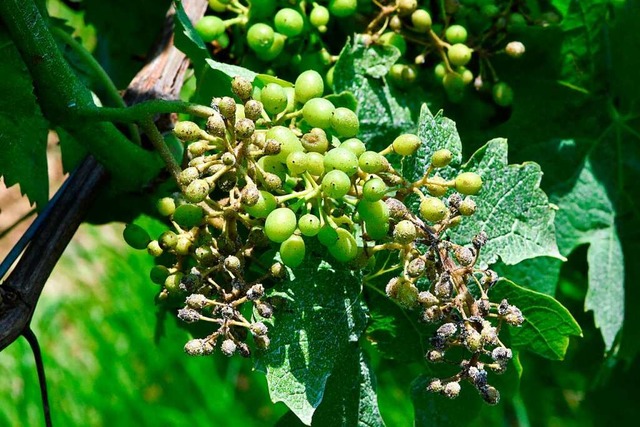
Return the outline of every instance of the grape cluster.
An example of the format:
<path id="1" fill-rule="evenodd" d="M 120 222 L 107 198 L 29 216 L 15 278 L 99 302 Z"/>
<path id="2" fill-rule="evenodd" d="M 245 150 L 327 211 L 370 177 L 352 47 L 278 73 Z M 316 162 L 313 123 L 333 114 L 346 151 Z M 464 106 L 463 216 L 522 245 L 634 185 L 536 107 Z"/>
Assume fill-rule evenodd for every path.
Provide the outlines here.
<path id="1" fill-rule="evenodd" d="M 414 182 L 407 180 L 392 166 L 392 158 L 414 155 L 423 142 L 419 136 L 410 133 L 399 135 L 380 152 L 368 150 L 366 144 L 358 138 L 359 120 L 351 109 L 335 106 L 325 95 L 322 75 L 312 70 L 301 73 L 292 86 L 270 83 L 259 88 L 241 77 L 233 78 L 232 89 L 237 99 L 225 97 L 212 100 L 213 113 L 202 127 L 187 120 L 176 124 L 174 134 L 187 145 L 183 168 L 176 178 L 180 191 L 158 201 L 158 212 L 169 219 L 173 227 L 152 241 L 142 228 L 129 224 L 123 237 L 135 248 L 147 250 L 158 262 L 151 272 L 151 280 L 163 286 L 159 299 L 177 298 L 185 302 L 177 317 L 188 323 L 203 321 L 216 325 L 214 333 L 188 342 L 184 351 L 193 355 L 211 354 L 219 341 L 222 354 L 252 354 L 246 339 L 251 335 L 258 349 L 269 346 L 268 327 L 259 320 L 248 320 L 244 304 L 251 305 L 258 318 L 269 318 L 274 311 L 266 296 L 266 289 L 288 276 L 285 266 L 295 270 L 314 250 L 316 257 L 328 256 L 355 269 L 374 265 L 377 253 L 397 254 L 402 274 L 387 283 L 387 295 L 408 309 L 422 308 L 424 322 L 441 325 L 432 340 L 434 349 L 426 355 L 431 362 L 444 360 L 447 349 L 454 346 L 466 347 L 473 354 L 456 377 L 433 383 L 429 388 L 455 398 L 453 390 L 462 378 L 486 378 L 486 369 L 504 370 L 511 353 L 497 338 L 498 327 L 491 326 L 494 318 L 512 324 L 522 323 L 522 314 L 506 302 L 490 303 L 486 294 L 497 279 L 496 273 L 476 267 L 476 260 L 488 237 L 481 232 L 468 248 L 449 241 L 446 232 L 477 211 L 474 196 L 482 190 L 482 178 L 474 172 L 462 172 L 453 179 L 445 179 L 438 173 L 452 161 L 453 154 L 445 148 L 434 152 L 422 178 Z M 480 380 L 472 380 L 488 402 L 497 399 L 497 391 Z M 419 197 L 417 215 L 408 209 L 404 199 Z M 280 258 L 260 256 L 269 253 L 269 248 L 277 249 Z M 480 361 L 487 353 L 495 359 L 493 364 Z"/>

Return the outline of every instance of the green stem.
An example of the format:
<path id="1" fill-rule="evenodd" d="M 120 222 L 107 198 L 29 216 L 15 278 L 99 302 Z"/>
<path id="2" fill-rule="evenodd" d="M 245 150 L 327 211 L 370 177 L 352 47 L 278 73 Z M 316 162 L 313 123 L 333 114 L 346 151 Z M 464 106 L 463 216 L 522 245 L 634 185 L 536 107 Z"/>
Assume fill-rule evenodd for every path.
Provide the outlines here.
<path id="1" fill-rule="evenodd" d="M 0 16 L 12 39 L 20 53 L 31 75 L 42 110 L 48 120 L 64 128 L 111 172 L 117 186 L 124 190 L 138 189 L 157 175 L 161 166 L 157 155 L 132 144 L 112 123 L 97 123 L 87 122 L 80 114 L 82 110 L 95 108 L 91 92 L 83 84 L 62 56 L 44 18 L 32 0 L 1 0 L 0 5 Z"/>
<path id="2" fill-rule="evenodd" d="M 85 49 L 79 42 L 72 37 L 72 35 L 57 27 L 51 27 L 50 29 L 53 35 L 59 39 L 73 50 L 88 67 L 90 68 L 97 80 L 104 90 L 105 100 L 114 106 L 124 108 L 126 105 L 114 83 L 104 69 L 100 65 L 90 52 Z M 128 126 L 130 136 L 138 146 L 141 144 L 139 133 L 133 124 Z"/>
<path id="3" fill-rule="evenodd" d="M 128 123 L 135 122 L 142 122 L 158 114 L 179 113 L 183 113 L 204 118 L 208 117 L 214 113 L 213 108 L 181 101 L 176 101 L 156 99 L 142 102 L 125 108 L 97 107 L 95 105 L 89 108 L 85 108 L 80 112 L 86 118 L 101 121 L 111 121 Z"/>
<path id="4" fill-rule="evenodd" d="M 166 144 L 162 135 L 156 126 L 152 118 L 151 117 L 140 123 L 141 127 L 148 137 L 154 147 L 159 154 L 168 169 L 176 181 L 176 183 L 179 183 L 178 179 L 181 169 L 179 165 Z"/>

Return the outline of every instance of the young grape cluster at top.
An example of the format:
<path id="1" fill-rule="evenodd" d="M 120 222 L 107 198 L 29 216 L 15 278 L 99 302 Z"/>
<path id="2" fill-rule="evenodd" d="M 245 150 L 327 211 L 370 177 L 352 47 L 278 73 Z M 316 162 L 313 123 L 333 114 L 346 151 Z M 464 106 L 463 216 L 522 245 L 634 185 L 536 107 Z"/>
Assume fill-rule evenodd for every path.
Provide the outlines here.
<path id="1" fill-rule="evenodd" d="M 239 0 L 210 0 L 209 4 L 213 14 L 205 16 L 194 25 L 202 38 L 213 46 L 216 53 L 225 53 L 241 65 L 259 72 L 270 71 L 282 76 L 291 76 L 291 71 L 313 69 L 323 74 L 330 87 L 332 83 L 333 64 L 349 36 L 355 33 L 366 34 L 371 44 L 393 45 L 401 52 L 401 58 L 391 68 L 389 78 L 398 87 L 408 87 L 431 79 L 418 78 L 421 73 L 435 77 L 435 81 L 444 88 L 450 100 L 460 101 L 469 86 L 489 95 L 498 106 L 507 107 L 511 105 L 514 94 L 508 83 L 502 80 L 492 61 L 498 55 L 519 58 L 525 53 L 525 46 L 517 39 L 523 28 L 530 25 L 546 25 L 558 17 L 551 12 L 539 12 L 550 6 L 543 4 L 537 5 L 539 10 L 533 11 L 528 3 L 503 0 L 449 0 L 442 2 L 422 0 L 375 0 L 360 2 L 353 0 L 334 0 L 313 2 L 299 1 L 258 0 L 247 2 Z"/>
<path id="2" fill-rule="evenodd" d="M 474 196 L 482 190 L 482 178 L 474 172 L 464 172 L 449 180 L 436 173 L 451 162 L 453 154 L 445 148 L 434 153 L 424 175 L 416 182 L 407 181 L 392 165 L 387 156 L 412 156 L 424 142 L 415 134 L 399 134 L 386 148 L 378 152 L 369 150 L 358 137 L 359 121 L 352 109 L 337 107 L 324 95 L 324 84 L 319 72 L 304 71 L 292 86 L 270 83 L 258 88 L 242 78 L 234 78 L 231 86 L 237 99 L 226 97 L 213 99 L 213 111 L 203 127 L 185 120 L 176 124 L 174 134 L 186 144 L 187 157 L 177 180 L 180 191 L 159 201 L 158 211 L 170 220 L 173 228 L 151 241 L 145 231 L 131 224 L 125 230 L 125 239 L 135 247 L 146 248 L 158 261 L 151 273 L 152 280 L 162 286 L 160 298 L 185 298 L 177 317 L 188 323 L 204 321 L 216 326 L 210 335 L 187 342 L 185 352 L 195 355 L 210 354 L 219 342 L 221 353 L 248 356 L 252 353 L 245 339 L 251 335 L 257 348 L 269 346 L 267 325 L 247 318 L 243 306 L 248 303 L 261 318 L 269 318 L 273 312 L 264 290 L 287 276 L 285 266 L 296 269 L 310 256 L 329 256 L 356 269 L 374 263 L 378 252 L 396 252 L 403 272 L 387 284 L 386 294 L 408 309 L 423 307 L 423 321 L 441 325 L 432 341 L 434 349 L 427 354 L 428 361 L 443 361 L 448 347 L 464 346 L 473 354 L 456 377 L 432 383 L 431 389 L 455 398 L 452 388 L 462 379 L 473 379 L 476 371 L 486 378 L 486 369 L 503 370 L 512 353 L 498 341 L 494 318 L 514 325 L 523 320 L 518 310 L 504 302 L 499 305 L 489 302 L 487 293 L 497 278 L 494 273 L 474 266 L 487 237 L 481 232 L 470 247 L 458 246 L 447 239 L 446 232 L 476 212 Z M 489 403 L 495 403 L 497 391 L 480 380 L 471 380 Z M 417 215 L 408 210 L 403 200 L 411 194 L 421 198 Z M 279 259 L 262 257 L 270 247 L 278 249 Z M 468 290 L 475 285 L 480 297 L 476 297 Z M 488 353 L 495 363 L 481 361 Z"/>

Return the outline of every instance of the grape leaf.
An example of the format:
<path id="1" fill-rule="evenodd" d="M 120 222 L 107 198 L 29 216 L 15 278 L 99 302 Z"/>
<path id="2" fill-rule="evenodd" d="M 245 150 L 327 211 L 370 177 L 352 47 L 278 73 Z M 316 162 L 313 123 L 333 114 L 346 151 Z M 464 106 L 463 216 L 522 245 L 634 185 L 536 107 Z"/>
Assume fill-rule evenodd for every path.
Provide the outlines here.
<path id="1" fill-rule="evenodd" d="M 500 259 L 506 264 L 515 264 L 525 259 L 541 256 L 548 256 L 562 259 L 556 244 L 553 224 L 554 213 L 544 192 L 539 188 L 542 172 L 537 164 L 529 162 L 519 165 L 509 165 L 507 159 L 507 142 L 503 139 L 494 139 L 478 150 L 466 164 L 462 165 L 459 171 L 471 171 L 479 174 L 483 179 L 483 187 L 480 193 L 472 198 L 478 203 L 476 213 L 469 220 L 463 220 L 461 224 L 450 233 L 452 239 L 460 244 L 470 243 L 473 237 L 481 231 L 485 231 L 490 238 L 481 253 L 481 261 L 490 265 Z M 451 165 L 439 172 L 443 177 L 452 178 L 461 157 L 461 143 L 453 122 L 445 118 L 439 113 L 434 117 L 425 105 L 422 110 L 418 131 L 422 144 L 416 154 L 405 160 L 405 173 L 408 178 L 414 181 L 421 178 L 430 161 L 431 154 L 437 149 L 448 148 L 454 155 Z"/>
<path id="2" fill-rule="evenodd" d="M 500 261 L 493 265 L 492 269 L 497 272 L 499 276 L 508 278 L 526 288 L 552 296 L 555 294 L 560 271 L 562 265 L 562 261 L 556 258 L 548 257 L 537 257 L 524 260 L 514 265 L 507 265 Z"/>
<path id="3" fill-rule="evenodd" d="M 371 367 L 362 350 L 357 343 L 350 343 L 337 360 L 333 371 L 326 384 L 325 397 L 315 413 L 312 420 L 311 426 L 359 426 L 376 427 L 384 425 L 378 408 L 376 390 L 376 383 Z M 290 427 L 303 425 L 293 412 L 288 412 L 277 422 L 277 427 Z"/>
<path id="4" fill-rule="evenodd" d="M 368 149 L 381 149 L 387 146 L 396 136 L 404 131 L 415 129 L 415 119 L 419 112 L 420 105 L 425 99 L 424 94 L 419 88 L 414 90 L 411 96 L 407 96 L 389 84 L 385 76 L 391 67 L 400 57 L 400 53 L 394 46 L 374 45 L 368 45 L 364 36 L 356 35 L 353 40 L 348 41 L 336 62 L 334 74 L 334 89 L 336 93 L 350 90 L 359 102 L 357 112 L 360 122 L 360 130 L 359 137 L 368 144 Z"/>
<path id="5" fill-rule="evenodd" d="M 517 349 L 526 349 L 546 358 L 554 360 L 562 360 L 567 350 L 570 336 L 581 336 L 582 332 L 580 327 L 573 318 L 567 309 L 552 297 L 521 287 L 510 281 L 503 279 L 492 289 L 490 295 L 492 300 L 498 300 L 507 299 L 509 303 L 518 307 L 522 312 L 525 320 L 522 326 L 517 328 L 513 327 L 509 328 L 511 346 Z"/>
<path id="6" fill-rule="evenodd" d="M 40 209 L 47 203 L 49 193 L 46 150 L 47 146 L 48 123 L 43 116 L 35 96 L 31 77 L 17 49 L 0 24 L 0 54 L 2 58 L 0 62 L 0 124 L 0 175 L 8 188 L 19 183 L 21 193 Z"/>
<path id="7" fill-rule="evenodd" d="M 348 351 L 349 343 L 357 342 L 366 325 L 366 309 L 360 298 L 360 278 L 353 272 L 339 265 L 335 267 L 323 261 L 314 258 L 296 269 L 291 280 L 283 284 L 278 293 L 286 295 L 285 306 L 277 309 L 272 319 L 264 322 L 271 324 L 271 343 L 270 348 L 256 356 L 256 369 L 266 373 L 271 399 L 275 402 L 283 401 L 304 424 L 310 424 L 315 411 L 323 400 L 327 380 L 343 352 Z"/>
<path id="8" fill-rule="evenodd" d="M 469 424 L 475 419 L 483 404 L 482 400 L 472 386 L 466 384 L 461 390 L 459 397 L 454 400 L 448 398 L 441 395 L 429 392 L 426 389 L 432 377 L 424 375 L 417 377 L 411 386 L 411 395 L 414 407 L 415 419 L 414 423 L 416 427 L 427 427 L 464 426 Z"/>

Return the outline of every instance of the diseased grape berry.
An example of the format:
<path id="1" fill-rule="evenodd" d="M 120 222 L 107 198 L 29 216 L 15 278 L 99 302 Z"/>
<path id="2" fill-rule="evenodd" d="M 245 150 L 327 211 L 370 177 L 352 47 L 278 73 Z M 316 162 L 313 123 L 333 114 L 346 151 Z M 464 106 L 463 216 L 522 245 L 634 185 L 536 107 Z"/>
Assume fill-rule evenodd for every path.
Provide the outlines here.
<path id="1" fill-rule="evenodd" d="M 525 52 L 525 47 L 523 43 L 516 41 L 511 41 L 513 42 L 509 42 L 505 48 L 505 52 L 511 57 L 516 58 L 520 58 Z"/>
<path id="2" fill-rule="evenodd" d="M 351 151 L 344 148 L 338 147 L 327 152 L 324 157 L 324 167 L 326 171 L 339 170 L 350 176 L 354 175 L 357 171 L 359 162 L 355 154 Z"/>
<path id="3" fill-rule="evenodd" d="M 478 193 L 482 187 L 482 181 L 481 177 L 477 174 L 472 172 L 464 172 L 456 177 L 455 182 L 455 187 L 458 192 L 465 195 L 473 195 Z"/>
<path id="4" fill-rule="evenodd" d="M 410 243 L 414 241 L 417 235 L 417 231 L 415 225 L 411 221 L 403 220 L 398 223 L 394 229 L 393 236 L 394 240 L 398 243 L 402 244 L 406 244 Z"/>
<path id="5" fill-rule="evenodd" d="M 202 131 L 196 123 L 188 121 L 181 121 L 176 124 L 173 131 L 177 138 L 183 141 L 188 142 L 197 141 L 200 137 Z"/>

